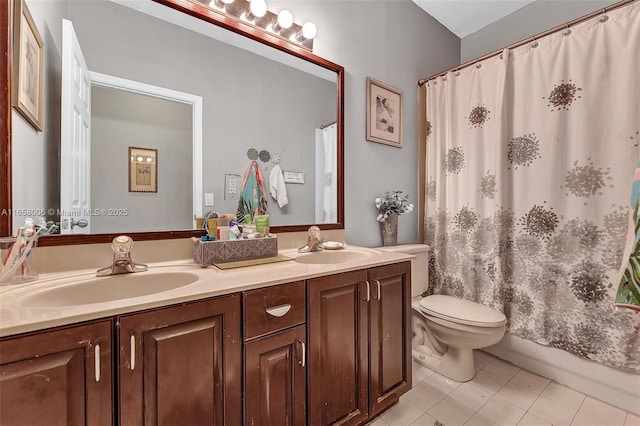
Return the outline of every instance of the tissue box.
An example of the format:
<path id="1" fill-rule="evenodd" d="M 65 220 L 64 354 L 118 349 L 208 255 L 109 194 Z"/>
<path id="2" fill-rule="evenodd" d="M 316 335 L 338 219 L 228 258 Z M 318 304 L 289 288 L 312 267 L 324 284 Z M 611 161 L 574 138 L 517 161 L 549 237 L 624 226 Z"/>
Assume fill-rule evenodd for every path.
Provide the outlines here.
<path id="1" fill-rule="evenodd" d="M 195 262 L 201 265 L 208 265 L 243 260 L 270 257 L 274 257 L 278 255 L 278 248 L 277 237 L 272 236 L 263 238 L 234 240 L 214 241 L 202 241 L 193 237 L 194 247 L 194 258 Z"/>

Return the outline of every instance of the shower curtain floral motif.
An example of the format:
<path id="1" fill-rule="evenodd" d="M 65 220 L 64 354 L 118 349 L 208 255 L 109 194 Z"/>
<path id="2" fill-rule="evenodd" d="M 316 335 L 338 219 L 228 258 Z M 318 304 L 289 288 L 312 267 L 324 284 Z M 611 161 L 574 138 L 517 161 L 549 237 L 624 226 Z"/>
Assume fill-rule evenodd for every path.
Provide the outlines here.
<path id="1" fill-rule="evenodd" d="M 628 225 L 629 197 L 635 167 L 640 157 L 640 6 L 637 2 L 523 46 L 426 83 L 427 124 L 426 241 L 431 247 L 429 294 L 449 294 L 480 302 L 504 312 L 508 319 L 507 333 L 563 350 L 626 371 L 640 374 L 640 313 L 614 307 Z"/>

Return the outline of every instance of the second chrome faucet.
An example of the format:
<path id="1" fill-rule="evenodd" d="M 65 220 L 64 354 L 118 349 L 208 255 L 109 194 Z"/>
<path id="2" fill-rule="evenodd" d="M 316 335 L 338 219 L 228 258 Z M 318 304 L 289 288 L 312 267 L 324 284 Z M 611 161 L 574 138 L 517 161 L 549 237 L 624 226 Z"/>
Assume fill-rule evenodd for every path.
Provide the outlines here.
<path id="1" fill-rule="evenodd" d="M 307 243 L 301 247 L 296 250 L 300 253 L 303 253 L 317 251 L 322 251 L 322 244 L 324 241 L 324 237 L 321 235 L 319 227 L 315 226 L 311 226 L 308 231 L 307 239 Z"/>

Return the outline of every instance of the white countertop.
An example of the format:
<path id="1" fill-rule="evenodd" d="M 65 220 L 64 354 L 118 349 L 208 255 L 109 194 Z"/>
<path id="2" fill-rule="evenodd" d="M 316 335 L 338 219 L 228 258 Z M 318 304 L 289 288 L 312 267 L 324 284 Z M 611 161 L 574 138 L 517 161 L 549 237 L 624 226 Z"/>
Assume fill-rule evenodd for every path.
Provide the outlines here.
<path id="1" fill-rule="evenodd" d="M 96 270 L 78 270 L 41 274 L 38 280 L 28 283 L 0 287 L 0 337 L 7 336 L 116 315 L 176 304 L 227 294 L 300 280 L 400 262 L 414 258 L 410 255 L 354 246 L 346 246 L 341 252 L 356 251 L 366 253 L 367 257 L 337 264 L 307 264 L 294 261 L 289 261 L 224 270 L 220 270 L 212 266 L 203 268 L 191 260 L 168 261 L 148 264 L 148 272 L 140 272 L 140 274 L 171 272 L 189 272 L 198 276 L 198 280 L 191 284 L 165 291 L 144 296 L 121 299 L 105 302 L 67 306 L 45 307 L 29 306 L 28 299 L 34 295 L 54 288 L 77 284 L 82 281 L 95 278 Z M 313 256 L 317 253 L 298 254 L 295 250 L 282 250 L 278 253 L 294 258 L 301 256 Z M 110 277 L 103 277 L 104 285 L 108 285 Z"/>

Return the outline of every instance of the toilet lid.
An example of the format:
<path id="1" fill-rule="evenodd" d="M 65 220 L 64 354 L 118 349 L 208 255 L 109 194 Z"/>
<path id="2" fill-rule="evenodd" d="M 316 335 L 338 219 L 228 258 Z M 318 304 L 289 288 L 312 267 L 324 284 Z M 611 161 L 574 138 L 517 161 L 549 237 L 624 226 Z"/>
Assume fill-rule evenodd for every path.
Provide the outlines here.
<path id="1" fill-rule="evenodd" d="M 497 327 L 506 324 L 506 318 L 503 313 L 478 303 L 446 295 L 432 295 L 421 299 L 420 304 L 421 311 L 428 315 L 434 316 L 442 319 L 461 324 L 483 327 Z"/>

